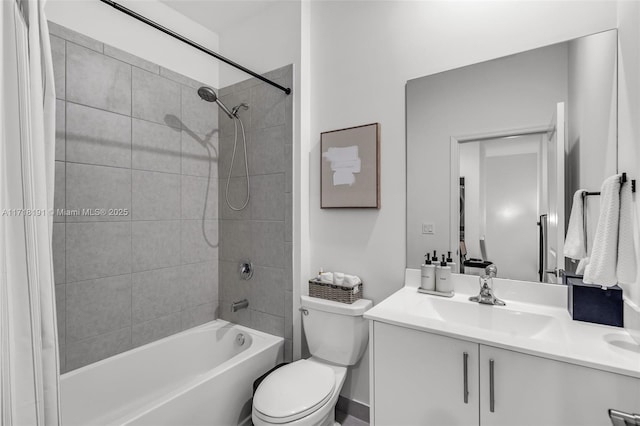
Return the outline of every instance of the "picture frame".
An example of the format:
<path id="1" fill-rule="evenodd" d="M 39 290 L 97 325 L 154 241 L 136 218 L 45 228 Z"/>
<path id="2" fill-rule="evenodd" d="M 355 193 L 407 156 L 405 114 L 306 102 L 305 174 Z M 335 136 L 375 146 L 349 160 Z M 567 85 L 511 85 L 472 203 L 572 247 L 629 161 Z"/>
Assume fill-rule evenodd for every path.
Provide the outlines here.
<path id="1" fill-rule="evenodd" d="M 321 133 L 320 150 L 320 174 L 321 209 L 338 208 L 380 208 L 380 123 L 373 123 L 363 125 L 330 131 Z"/>

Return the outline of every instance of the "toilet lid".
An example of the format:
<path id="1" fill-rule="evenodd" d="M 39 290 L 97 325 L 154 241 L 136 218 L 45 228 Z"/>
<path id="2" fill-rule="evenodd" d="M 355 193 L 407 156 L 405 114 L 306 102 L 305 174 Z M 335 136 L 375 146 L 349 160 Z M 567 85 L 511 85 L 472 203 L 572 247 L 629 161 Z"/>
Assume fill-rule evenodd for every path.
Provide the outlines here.
<path id="1" fill-rule="evenodd" d="M 265 378 L 259 386 L 254 396 L 253 405 L 257 415 L 266 421 L 274 423 L 283 423 L 293 421 L 303 417 L 313 412 L 329 400 L 335 387 L 335 374 L 330 367 L 315 362 L 300 360 L 278 369 Z"/>

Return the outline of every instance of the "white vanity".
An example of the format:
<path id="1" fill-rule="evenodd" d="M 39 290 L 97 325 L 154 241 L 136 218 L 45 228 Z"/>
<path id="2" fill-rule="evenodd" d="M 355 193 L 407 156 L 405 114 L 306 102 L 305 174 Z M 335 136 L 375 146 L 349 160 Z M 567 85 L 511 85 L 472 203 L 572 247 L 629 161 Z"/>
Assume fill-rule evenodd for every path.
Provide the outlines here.
<path id="1" fill-rule="evenodd" d="M 493 280 L 495 295 L 506 302 L 506 306 L 489 306 L 471 302 L 467 299 L 478 294 L 478 276 L 454 275 L 455 297 L 445 298 L 418 293 L 420 270 L 407 269 L 404 287 L 367 312 L 364 317 L 370 320 L 371 424 L 380 426 L 421 425 L 530 425 L 534 426 L 609 425 L 608 408 L 640 413 L 640 348 L 624 329 L 573 321 L 566 310 L 567 291 L 565 286 L 497 279 Z"/>

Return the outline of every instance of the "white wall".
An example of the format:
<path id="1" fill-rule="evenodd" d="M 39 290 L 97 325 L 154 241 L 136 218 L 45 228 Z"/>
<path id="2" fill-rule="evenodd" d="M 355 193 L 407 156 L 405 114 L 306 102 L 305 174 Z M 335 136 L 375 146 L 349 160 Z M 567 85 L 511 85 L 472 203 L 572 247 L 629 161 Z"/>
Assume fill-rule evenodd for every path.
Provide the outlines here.
<path id="1" fill-rule="evenodd" d="M 378 302 L 402 286 L 405 263 L 405 130 L 404 85 L 409 79 L 554 43 L 616 27 L 616 2 L 578 1 L 568 2 L 441 2 L 341 1 L 341 2 L 311 2 L 311 73 L 310 231 L 310 269 L 340 270 L 361 275 L 365 284 L 365 296 Z M 319 132 L 377 121 L 381 123 L 381 186 L 382 206 L 381 210 L 319 210 Z M 342 394 L 365 403 L 369 401 L 368 363 L 365 362 L 351 374 Z"/>
<path id="2" fill-rule="evenodd" d="M 219 83 L 218 69 L 219 61 L 143 23 L 136 20 L 97 0 L 49 0 L 46 6 L 45 12 L 49 20 L 73 30 L 201 82 L 217 87 Z M 128 0 L 120 0 L 119 3 L 200 44 L 214 51 L 218 51 L 218 38 L 217 34 L 194 22 L 157 0 L 140 1 Z"/>

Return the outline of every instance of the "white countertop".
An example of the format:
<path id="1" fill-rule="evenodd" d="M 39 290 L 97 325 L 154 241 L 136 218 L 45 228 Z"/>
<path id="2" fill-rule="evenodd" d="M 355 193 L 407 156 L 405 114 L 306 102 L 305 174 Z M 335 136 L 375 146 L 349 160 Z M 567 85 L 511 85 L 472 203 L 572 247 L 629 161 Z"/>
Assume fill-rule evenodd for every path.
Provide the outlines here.
<path id="1" fill-rule="evenodd" d="M 405 287 L 395 293 L 365 313 L 367 319 L 410 328 L 528 354 L 640 378 L 640 347 L 623 328 L 594 324 L 572 320 L 566 308 L 567 290 L 565 286 L 494 279 L 494 294 L 507 303 L 505 307 L 484 305 L 468 301 L 468 297 L 478 295 L 478 277 L 454 274 L 455 295 L 450 299 L 416 292 L 420 279 L 420 271 L 407 269 Z"/>

